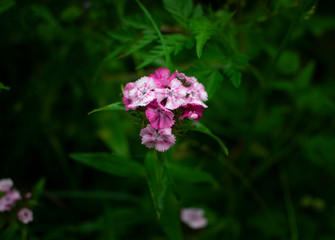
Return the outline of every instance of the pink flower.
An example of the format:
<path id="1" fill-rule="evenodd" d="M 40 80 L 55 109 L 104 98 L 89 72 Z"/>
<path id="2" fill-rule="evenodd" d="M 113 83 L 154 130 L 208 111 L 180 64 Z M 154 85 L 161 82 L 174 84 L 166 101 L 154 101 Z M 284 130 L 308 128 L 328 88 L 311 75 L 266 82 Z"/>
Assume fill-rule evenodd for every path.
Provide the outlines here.
<path id="1" fill-rule="evenodd" d="M 191 228 L 194 229 L 200 229 L 206 227 L 208 223 L 208 221 L 205 217 L 204 219 L 204 212 L 202 209 L 190 208 L 186 208 L 188 209 L 183 209 L 180 216 L 182 221 Z"/>
<path id="2" fill-rule="evenodd" d="M 142 138 L 142 142 L 146 147 L 151 148 L 155 147 L 156 150 L 162 152 L 168 150 L 175 142 L 175 137 L 172 133 L 171 128 L 160 129 L 156 130 L 149 125 L 147 127 L 141 130 L 140 135 Z"/>
<path id="3" fill-rule="evenodd" d="M 207 108 L 207 105 L 203 103 L 203 101 L 207 101 L 208 97 L 208 95 L 204 87 L 201 83 L 197 82 L 193 82 L 187 89 L 187 94 L 186 98 L 187 103 L 197 104 L 201 105 L 205 108 Z"/>
<path id="4" fill-rule="evenodd" d="M 28 199 L 30 199 L 32 196 L 33 195 L 29 192 L 25 194 L 25 198 Z"/>
<path id="5" fill-rule="evenodd" d="M 0 182 L 0 192 L 1 192 L 5 193 L 10 191 L 11 190 L 13 186 L 13 182 L 12 180 L 8 178 L 9 179 L 1 179 Z"/>
<path id="6" fill-rule="evenodd" d="M 123 102 L 125 105 L 125 110 L 127 111 L 131 109 L 134 110 L 137 108 L 135 107 L 130 108 L 129 106 L 133 101 L 130 97 L 129 92 L 130 94 L 130 90 L 134 89 L 136 87 L 136 83 L 134 82 L 130 82 L 128 83 L 127 83 L 123 90 Z"/>
<path id="7" fill-rule="evenodd" d="M 192 120 L 197 121 L 202 117 L 204 109 L 204 107 L 200 105 L 194 104 L 187 104 L 186 106 L 182 106 L 185 108 L 185 112 L 184 113 L 180 118 L 182 120 L 186 117 Z"/>
<path id="8" fill-rule="evenodd" d="M 131 109 L 135 111 L 136 107 L 142 106 L 145 106 L 155 99 L 155 92 L 154 90 L 156 86 L 154 81 L 153 78 L 149 77 L 143 77 L 141 78 L 135 82 L 128 83 L 125 87 L 123 91 L 123 95 L 124 95 L 123 101 L 125 105 L 125 109 L 127 110 Z"/>
<path id="9" fill-rule="evenodd" d="M 25 224 L 26 224 L 33 221 L 33 213 L 30 209 L 26 208 L 22 208 L 18 213 L 17 216 L 20 221 Z"/>
<path id="10" fill-rule="evenodd" d="M 158 102 L 160 102 L 165 99 L 167 99 L 166 102 L 165 107 L 168 109 L 172 110 L 176 109 L 182 105 L 186 104 L 185 99 L 187 91 L 187 90 L 182 84 L 182 82 L 177 79 L 174 79 L 169 83 L 168 88 L 162 89 L 156 89 L 156 95 Z"/>
<path id="11" fill-rule="evenodd" d="M 10 211 L 12 207 L 14 207 L 17 201 L 21 199 L 21 195 L 19 191 L 15 190 L 11 190 L 11 191 L 6 193 L 1 199 L 0 197 L 0 212 L 9 211 Z"/>
<path id="12" fill-rule="evenodd" d="M 145 113 L 150 123 L 150 126 L 156 129 L 158 129 L 171 128 L 175 121 L 173 120 L 174 114 L 170 111 L 160 104 L 157 103 L 157 101 L 153 101 L 153 102 L 149 104 Z"/>
<path id="13" fill-rule="evenodd" d="M 170 77 L 170 71 L 168 69 L 164 68 L 159 68 L 152 74 L 148 76 L 153 78 L 157 88 L 164 88 L 169 85 L 170 81 L 175 77 L 173 76 Z"/>

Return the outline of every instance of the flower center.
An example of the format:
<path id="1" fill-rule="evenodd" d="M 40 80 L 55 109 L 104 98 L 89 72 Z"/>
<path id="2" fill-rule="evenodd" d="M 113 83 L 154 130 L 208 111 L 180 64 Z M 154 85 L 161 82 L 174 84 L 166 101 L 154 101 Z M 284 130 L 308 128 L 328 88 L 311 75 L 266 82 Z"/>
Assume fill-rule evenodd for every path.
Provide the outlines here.
<path id="1" fill-rule="evenodd" d="M 161 140 L 162 138 L 158 132 L 157 129 L 154 134 L 152 136 L 153 140 L 156 142 Z"/>

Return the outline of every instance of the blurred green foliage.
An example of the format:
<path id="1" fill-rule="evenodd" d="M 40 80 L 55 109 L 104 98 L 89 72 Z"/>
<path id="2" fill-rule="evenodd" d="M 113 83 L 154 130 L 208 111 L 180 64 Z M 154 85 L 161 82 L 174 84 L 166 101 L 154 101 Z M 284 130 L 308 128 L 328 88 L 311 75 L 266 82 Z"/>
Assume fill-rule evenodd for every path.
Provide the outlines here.
<path id="1" fill-rule="evenodd" d="M 0 231 L 8 231 L 0 239 L 21 239 L 23 230 L 32 239 L 54 240 L 63 239 L 251 239 L 314 239 L 329 240 L 335 237 L 335 208 L 333 187 L 335 178 L 335 127 L 334 60 L 335 18 L 331 7 L 332 1 L 300 0 L 256 1 L 234 0 L 165 0 L 159 1 L 141 0 L 146 13 L 136 1 L 126 0 L 81 1 L 21 1 L 1 0 L 0 5 L 0 149 L 0 178 L 11 176 L 19 189 L 30 189 L 43 177 L 36 188 L 41 198 L 34 210 L 34 222 L 25 228 L 21 225 L 0 223 Z M 139 132 L 141 125 L 133 115 L 120 111 L 120 104 L 110 105 L 109 110 L 88 115 L 92 110 L 122 101 L 122 85 L 169 65 L 171 72 L 176 70 L 198 78 L 205 86 L 209 94 L 208 108 L 196 128 L 177 138 L 176 145 L 167 152 L 167 166 L 159 165 L 140 142 Z M 203 230 L 192 230 L 178 220 L 179 209 L 190 206 L 203 208 L 209 223 Z M 157 208 L 162 217 L 157 221 Z M 230 155 L 225 154 L 225 145 Z M 161 175 L 149 175 L 153 172 Z"/>

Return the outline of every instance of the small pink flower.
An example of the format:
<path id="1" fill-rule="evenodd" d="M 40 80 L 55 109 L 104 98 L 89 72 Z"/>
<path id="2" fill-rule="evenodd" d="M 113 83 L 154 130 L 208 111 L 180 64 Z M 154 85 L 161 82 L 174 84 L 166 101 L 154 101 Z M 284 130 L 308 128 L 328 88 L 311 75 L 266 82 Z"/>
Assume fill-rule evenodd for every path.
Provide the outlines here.
<path id="1" fill-rule="evenodd" d="M 170 71 L 168 69 L 164 68 L 159 68 L 153 73 L 148 76 L 153 78 L 157 88 L 164 88 L 169 85 L 170 81 L 175 77 L 170 77 Z"/>
<path id="2" fill-rule="evenodd" d="M 192 208 L 186 208 L 188 209 L 183 209 L 180 216 L 182 221 L 191 228 L 194 229 L 200 229 L 206 227 L 208 223 L 208 221 L 205 217 L 204 219 L 204 212 L 202 209 Z"/>
<path id="3" fill-rule="evenodd" d="M 168 109 L 173 110 L 185 104 L 185 99 L 187 91 L 187 90 L 182 84 L 182 82 L 177 79 L 174 79 L 169 83 L 168 88 L 162 89 L 156 89 L 156 95 L 158 102 L 160 102 L 166 98 L 166 102 L 165 107 Z"/>
<path id="4" fill-rule="evenodd" d="M 6 193 L 1 199 L 0 197 L 0 212 L 9 211 L 14 207 L 17 201 L 21 199 L 21 195 L 19 191 L 15 190 L 11 190 L 11 191 Z"/>
<path id="5" fill-rule="evenodd" d="M 173 120 L 174 114 L 170 111 L 160 104 L 157 103 L 157 101 L 153 101 L 153 102 L 149 104 L 145 113 L 150 123 L 150 126 L 156 129 L 158 129 L 171 128 L 175 121 Z"/>
<path id="6" fill-rule="evenodd" d="M 187 117 L 188 118 L 192 120 L 197 121 L 202 117 L 204 109 L 204 107 L 200 105 L 194 104 L 187 104 L 186 106 L 182 106 L 185 108 L 185 112 L 184 113 L 180 118 L 182 120 Z"/>
<path id="7" fill-rule="evenodd" d="M 142 142 L 146 147 L 151 148 L 155 147 L 156 150 L 162 152 L 168 150 L 175 142 L 175 136 L 171 133 L 171 128 L 160 129 L 156 130 L 149 125 L 147 127 L 141 130 L 140 135 L 142 138 Z"/>
<path id="8" fill-rule="evenodd" d="M 13 185 L 13 183 L 12 179 L 11 179 L 7 178 L 9 179 L 1 179 L 0 182 L 0 192 L 1 192 L 5 193 L 8 192 L 12 189 Z"/>
<path id="9" fill-rule="evenodd" d="M 26 208 L 22 208 L 18 213 L 17 216 L 20 221 L 25 224 L 26 224 L 33 221 L 33 213 L 30 209 Z"/>
<path id="10" fill-rule="evenodd" d="M 125 105 L 125 109 L 127 110 L 131 109 L 134 110 L 138 107 L 141 106 L 145 106 L 155 99 L 155 92 L 154 90 L 156 86 L 154 81 L 153 78 L 149 77 L 143 77 L 141 78 L 135 82 L 128 83 L 125 87 L 123 91 L 123 95 L 124 95 L 123 101 Z"/>
<path id="11" fill-rule="evenodd" d="M 33 195 L 29 192 L 25 194 L 25 198 L 28 199 L 30 199 L 32 196 Z"/>

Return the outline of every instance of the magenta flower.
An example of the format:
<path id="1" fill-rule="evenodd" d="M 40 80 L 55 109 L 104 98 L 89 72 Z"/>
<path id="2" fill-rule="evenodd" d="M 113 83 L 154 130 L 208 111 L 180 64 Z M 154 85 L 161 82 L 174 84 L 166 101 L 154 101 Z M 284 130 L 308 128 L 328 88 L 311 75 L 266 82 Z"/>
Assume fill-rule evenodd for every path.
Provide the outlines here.
<path id="1" fill-rule="evenodd" d="M 170 71 L 168 69 L 164 68 L 159 68 L 153 73 L 148 76 L 153 78 L 157 88 L 164 88 L 169 85 L 170 81 L 174 78 L 174 76 L 173 74 L 170 78 Z"/>
<path id="2" fill-rule="evenodd" d="M 200 229 L 206 227 L 208 223 L 208 221 L 205 217 L 204 219 L 204 212 L 202 209 L 192 208 L 186 208 L 188 209 L 183 209 L 180 216 L 182 221 L 191 228 L 194 229 Z"/>
<path id="3" fill-rule="evenodd" d="M 6 193 L 1 199 L 0 197 L 0 212 L 9 211 L 14 207 L 17 201 L 21 199 L 21 195 L 19 191 L 15 190 L 11 190 L 11 191 Z"/>
<path id="4" fill-rule="evenodd" d="M 30 209 L 26 208 L 22 208 L 18 213 L 17 216 L 20 221 L 25 224 L 26 224 L 33 221 L 33 213 Z"/>
<path id="5" fill-rule="evenodd" d="M 185 108 L 185 112 L 184 113 L 180 118 L 182 121 L 185 118 L 189 118 L 191 120 L 197 121 L 202 117 L 204 109 L 204 107 L 200 105 L 194 104 L 187 104 L 186 106 L 182 106 Z"/>
<path id="6" fill-rule="evenodd" d="M 163 152 L 169 149 L 175 142 L 175 137 L 172 133 L 171 128 L 159 129 L 157 130 L 152 127 L 149 124 L 147 127 L 141 130 L 140 135 L 142 138 L 142 142 L 146 147 L 151 148 L 156 147 L 154 148 L 158 151 Z"/>
<path id="7" fill-rule="evenodd" d="M 0 192 L 1 192 L 5 193 L 8 192 L 12 189 L 13 185 L 13 183 L 12 179 L 11 179 L 7 178 L 9 179 L 1 179 L 0 182 Z"/>
<path id="8" fill-rule="evenodd" d="M 182 73 L 174 72 L 170 77 L 170 71 L 165 68 L 159 68 L 152 74 L 141 78 L 135 82 L 128 83 L 123 90 L 123 102 L 125 105 L 125 110 L 137 110 L 141 113 L 137 116 L 143 116 L 141 112 L 145 111 L 145 115 L 149 123 L 147 127 L 141 130 L 140 135 L 142 138 L 142 143 L 149 148 L 155 147 L 157 151 L 165 151 L 171 147 L 175 142 L 175 137 L 172 133 L 172 127 L 174 131 L 180 129 L 179 126 L 174 127 L 173 126 L 176 122 L 174 118 L 176 114 L 182 120 L 186 118 L 197 121 L 202 117 L 204 109 L 208 107 L 203 101 L 207 100 L 208 96 L 203 85 L 197 81 L 196 77 L 189 77 Z M 178 126 L 182 122 L 178 121 Z M 181 112 L 184 115 L 180 116 Z"/>
<path id="9" fill-rule="evenodd" d="M 123 95 L 124 95 L 123 101 L 125 105 L 125 109 L 128 110 L 130 109 L 135 110 L 137 107 L 142 106 L 146 106 L 152 101 L 155 99 L 155 92 L 154 90 L 156 86 L 154 81 L 153 78 L 149 77 L 142 77 L 142 78 L 138 80 L 135 82 L 128 83 L 125 87 L 123 91 Z"/>
<path id="10" fill-rule="evenodd" d="M 146 116 L 150 123 L 150 126 L 156 129 L 158 129 L 171 128 L 175 121 L 173 120 L 174 114 L 156 101 L 154 101 L 148 105 L 146 112 Z"/>

